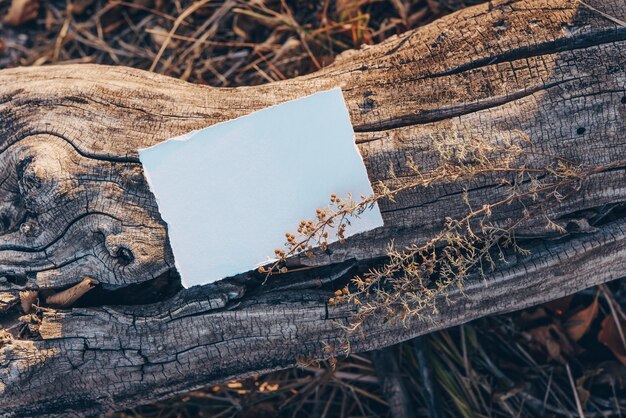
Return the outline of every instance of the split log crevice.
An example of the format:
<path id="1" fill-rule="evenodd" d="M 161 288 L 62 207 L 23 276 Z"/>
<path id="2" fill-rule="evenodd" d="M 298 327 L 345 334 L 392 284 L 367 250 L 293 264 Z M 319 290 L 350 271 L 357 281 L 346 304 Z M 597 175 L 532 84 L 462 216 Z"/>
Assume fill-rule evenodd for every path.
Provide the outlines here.
<path id="1" fill-rule="evenodd" d="M 381 44 L 342 54 L 334 64 L 310 75 L 262 86 L 231 89 L 208 88 L 133 69 L 90 65 L 0 70 L 0 323 L 11 335 L 0 338 L 0 409 L 8 416 L 95 414 L 136 405 L 213 383 L 292 366 L 299 360 L 327 358 L 347 336 L 336 325 L 351 320 L 353 306 L 326 304 L 335 286 L 383 261 L 391 239 L 398 247 L 427 241 L 441 229 L 445 219 L 464 216 L 463 190 L 472 206 L 503 197 L 495 177 L 487 175 L 465 184 L 439 184 L 425 190 L 403 192 L 394 202 L 380 202 L 386 227 L 348 239 L 345 245 L 332 245 L 332 255 L 295 261 L 304 267 L 263 284 L 263 276 L 252 272 L 201 287 L 180 290 L 165 225 L 145 181 L 136 151 L 172 137 L 338 85 L 342 88 L 369 176 L 374 181 L 388 182 L 390 165 L 399 177 L 411 175 L 405 165 L 411 158 L 427 171 L 438 164 L 434 146 L 440 136 L 479 137 L 495 143 L 524 133 L 542 152 L 561 156 L 583 164 L 598 165 L 626 159 L 626 26 L 626 6 L 622 0 L 501 0 L 463 10 Z M 469 281 L 429 322 L 414 321 L 406 325 L 374 318 L 348 338 L 353 352 L 372 350 L 483 316 L 514 310 L 570 294 L 596 284 L 626 276 L 626 167 L 616 166 L 588 177 L 579 191 L 550 214 L 568 229 L 567 233 L 554 235 L 537 220 L 518 232 L 531 255 L 513 254 L 484 280 Z M 47 309 L 33 317 L 27 333 L 19 324 L 17 291 L 29 289 L 56 293 L 80 282 L 89 276 L 101 284 L 81 298 L 73 309 Z M 494 215 L 496 222 L 520 215 L 522 208 L 515 205 Z"/>

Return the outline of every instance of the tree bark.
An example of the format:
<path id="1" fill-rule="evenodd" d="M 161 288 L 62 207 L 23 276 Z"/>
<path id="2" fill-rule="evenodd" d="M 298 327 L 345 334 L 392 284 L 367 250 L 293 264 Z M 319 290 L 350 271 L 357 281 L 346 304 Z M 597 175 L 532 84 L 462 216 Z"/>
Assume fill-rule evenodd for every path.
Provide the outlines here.
<path id="1" fill-rule="evenodd" d="M 342 87 L 370 179 L 387 183 L 390 164 L 398 176 L 409 176 L 405 163 L 411 158 L 426 170 L 437 165 L 433 146 L 440 136 L 456 132 L 460 141 L 471 136 L 495 142 L 524 133 L 542 150 L 593 166 L 625 159 L 624 133 L 626 115 L 626 7 L 623 0 L 499 0 L 467 9 L 373 47 L 344 53 L 334 64 L 314 74 L 265 86 L 230 89 L 207 88 L 134 69 L 91 65 L 22 68 L 0 71 L 0 324 L 0 408 L 6 416 L 97 414 L 156 400 L 205 385 L 292 366 L 299 360 L 327 358 L 347 339 L 353 352 L 372 350 L 486 315 L 514 310 L 567 295 L 596 284 L 626 276 L 626 221 L 622 204 L 626 201 L 626 167 L 619 166 L 590 176 L 575 195 L 554 209 L 551 218 L 564 225 L 591 219 L 596 229 L 526 241 L 529 256 L 513 256 L 485 279 L 467 282 L 462 292 L 452 292 L 432 320 L 401 323 L 373 317 L 358 333 L 348 335 L 336 325 L 350 320 L 354 306 L 326 304 L 336 284 L 381 262 L 392 239 L 397 247 L 427 241 L 442 228 L 445 218 L 464 216 L 464 188 L 470 203 L 478 206 L 502 196 L 502 189 L 489 175 L 464 184 L 439 184 L 425 190 L 403 192 L 394 202 L 380 202 L 386 226 L 331 247 L 332 255 L 299 261 L 311 267 L 273 278 L 264 286 L 260 275 L 252 272 L 201 287 L 180 290 L 171 269 L 173 261 L 165 227 L 143 177 L 137 149 L 269 106 L 336 86 Z M 37 289 L 40 295 L 70 287 L 89 276 L 101 284 L 84 297 L 83 308 L 49 309 L 19 320 L 17 291 Z M 514 206 L 495 215 L 495 222 L 520 215 L 522 208 Z M 539 220 L 519 233 L 531 237 L 543 236 Z"/>

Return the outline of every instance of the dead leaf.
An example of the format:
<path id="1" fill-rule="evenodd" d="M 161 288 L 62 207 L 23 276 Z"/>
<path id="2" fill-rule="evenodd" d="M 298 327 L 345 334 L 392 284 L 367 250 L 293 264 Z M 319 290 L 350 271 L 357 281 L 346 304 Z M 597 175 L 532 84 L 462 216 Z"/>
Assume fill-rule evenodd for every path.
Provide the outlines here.
<path id="1" fill-rule="evenodd" d="M 594 384 L 603 385 L 615 385 L 622 390 L 626 385 L 626 366 L 614 360 L 609 360 L 611 361 L 602 362 L 597 365 L 598 372 L 597 376 L 594 376 Z"/>
<path id="2" fill-rule="evenodd" d="M 590 398 L 591 394 L 590 390 L 585 387 L 586 385 L 590 388 L 593 383 L 593 381 L 599 374 L 603 373 L 601 369 L 595 369 L 591 368 L 593 369 L 584 370 L 583 375 L 576 380 L 575 384 L 577 393 L 583 407 L 584 408 Z"/>
<path id="3" fill-rule="evenodd" d="M 576 390 L 581 403 L 584 409 L 591 395 L 590 391 L 583 386 L 577 384 L 576 386 Z"/>
<path id="4" fill-rule="evenodd" d="M 598 293 L 591 305 L 573 314 L 566 320 L 564 325 L 567 335 L 574 341 L 578 341 L 585 335 L 598 313 Z"/>
<path id="5" fill-rule="evenodd" d="M 556 324 L 553 323 L 548 325 L 542 326 L 529 330 L 528 333 L 531 337 L 532 341 L 536 344 L 535 348 L 546 352 L 550 360 L 561 361 L 563 355 L 568 355 L 573 354 L 574 349 L 566 335 L 560 327 Z"/>
<path id="6" fill-rule="evenodd" d="M 614 319 L 612 316 L 608 315 L 602 320 L 601 329 L 598 335 L 598 340 L 604 344 L 623 365 L 626 365 L 626 349 L 622 340 L 618 329 Z M 626 334 L 626 322 L 620 320 L 620 325 L 622 332 Z"/>
<path id="7" fill-rule="evenodd" d="M 563 315 L 568 309 L 574 296 L 575 295 L 569 295 L 543 304 L 542 306 L 558 315 Z"/>
<path id="8" fill-rule="evenodd" d="M 11 5 L 4 19 L 4 22 L 12 26 L 17 26 L 34 19 L 37 17 L 39 8 L 39 0 L 12 0 Z"/>

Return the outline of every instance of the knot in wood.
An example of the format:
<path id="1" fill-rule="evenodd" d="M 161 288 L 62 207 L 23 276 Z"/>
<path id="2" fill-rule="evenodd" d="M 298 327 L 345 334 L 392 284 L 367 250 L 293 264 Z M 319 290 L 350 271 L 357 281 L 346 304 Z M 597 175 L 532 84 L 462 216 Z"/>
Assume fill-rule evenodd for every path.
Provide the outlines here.
<path id="1" fill-rule="evenodd" d="M 107 249 L 111 257 L 115 258 L 117 263 L 123 266 L 129 265 L 135 261 L 135 254 L 128 244 L 124 242 L 123 236 L 117 235 L 113 235 L 111 236 L 107 236 L 105 243 Z"/>
<path id="2" fill-rule="evenodd" d="M 128 185 L 134 188 L 138 188 L 146 185 L 145 184 L 143 169 L 139 166 L 134 166 L 126 169 L 122 172 L 121 176 L 124 182 Z"/>
<path id="3" fill-rule="evenodd" d="M 129 249 L 125 247 L 119 247 L 116 252 L 116 256 L 119 260 L 120 264 L 124 265 L 128 265 L 134 261 L 135 257 L 132 251 Z"/>
<path id="4" fill-rule="evenodd" d="M 33 190 L 41 188 L 46 176 L 45 168 L 37 167 L 34 163 L 34 156 L 29 156 L 21 161 L 18 165 L 17 169 L 18 173 L 18 183 L 21 194 L 26 195 Z"/>
<path id="5" fill-rule="evenodd" d="M 36 236 L 39 230 L 39 226 L 37 222 L 33 220 L 29 220 L 22 223 L 19 228 L 20 232 L 26 236 Z"/>

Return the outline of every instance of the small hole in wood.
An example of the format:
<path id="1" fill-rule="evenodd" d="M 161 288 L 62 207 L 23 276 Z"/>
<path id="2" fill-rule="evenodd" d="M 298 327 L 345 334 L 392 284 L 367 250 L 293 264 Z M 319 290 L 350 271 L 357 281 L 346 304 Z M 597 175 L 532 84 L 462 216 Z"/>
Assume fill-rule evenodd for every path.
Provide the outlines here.
<path id="1" fill-rule="evenodd" d="M 117 252 L 116 255 L 119 261 L 122 265 L 127 265 L 133 262 L 135 257 L 134 256 L 133 252 L 129 249 L 125 247 L 120 247 Z"/>
<path id="2" fill-rule="evenodd" d="M 622 104 L 626 104 L 626 96 L 624 96 L 621 98 L 621 102 Z"/>
<path id="3" fill-rule="evenodd" d="M 27 284 L 28 280 L 27 276 L 23 274 L 18 274 L 14 275 L 7 275 L 5 276 L 8 282 L 21 286 L 23 286 Z"/>
<path id="4" fill-rule="evenodd" d="M 583 127 L 579 127 L 576 132 L 577 132 L 578 135 L 581 135 L 585 133 L 586 131 L 587 130 Z"/>
<path id="5" fill-rule="evenodd" d="M 579 224 L 573 221 L 571 221 L 567 223 L 565 228 L 567 232 L 580 232 L 581 229 Z"/>

